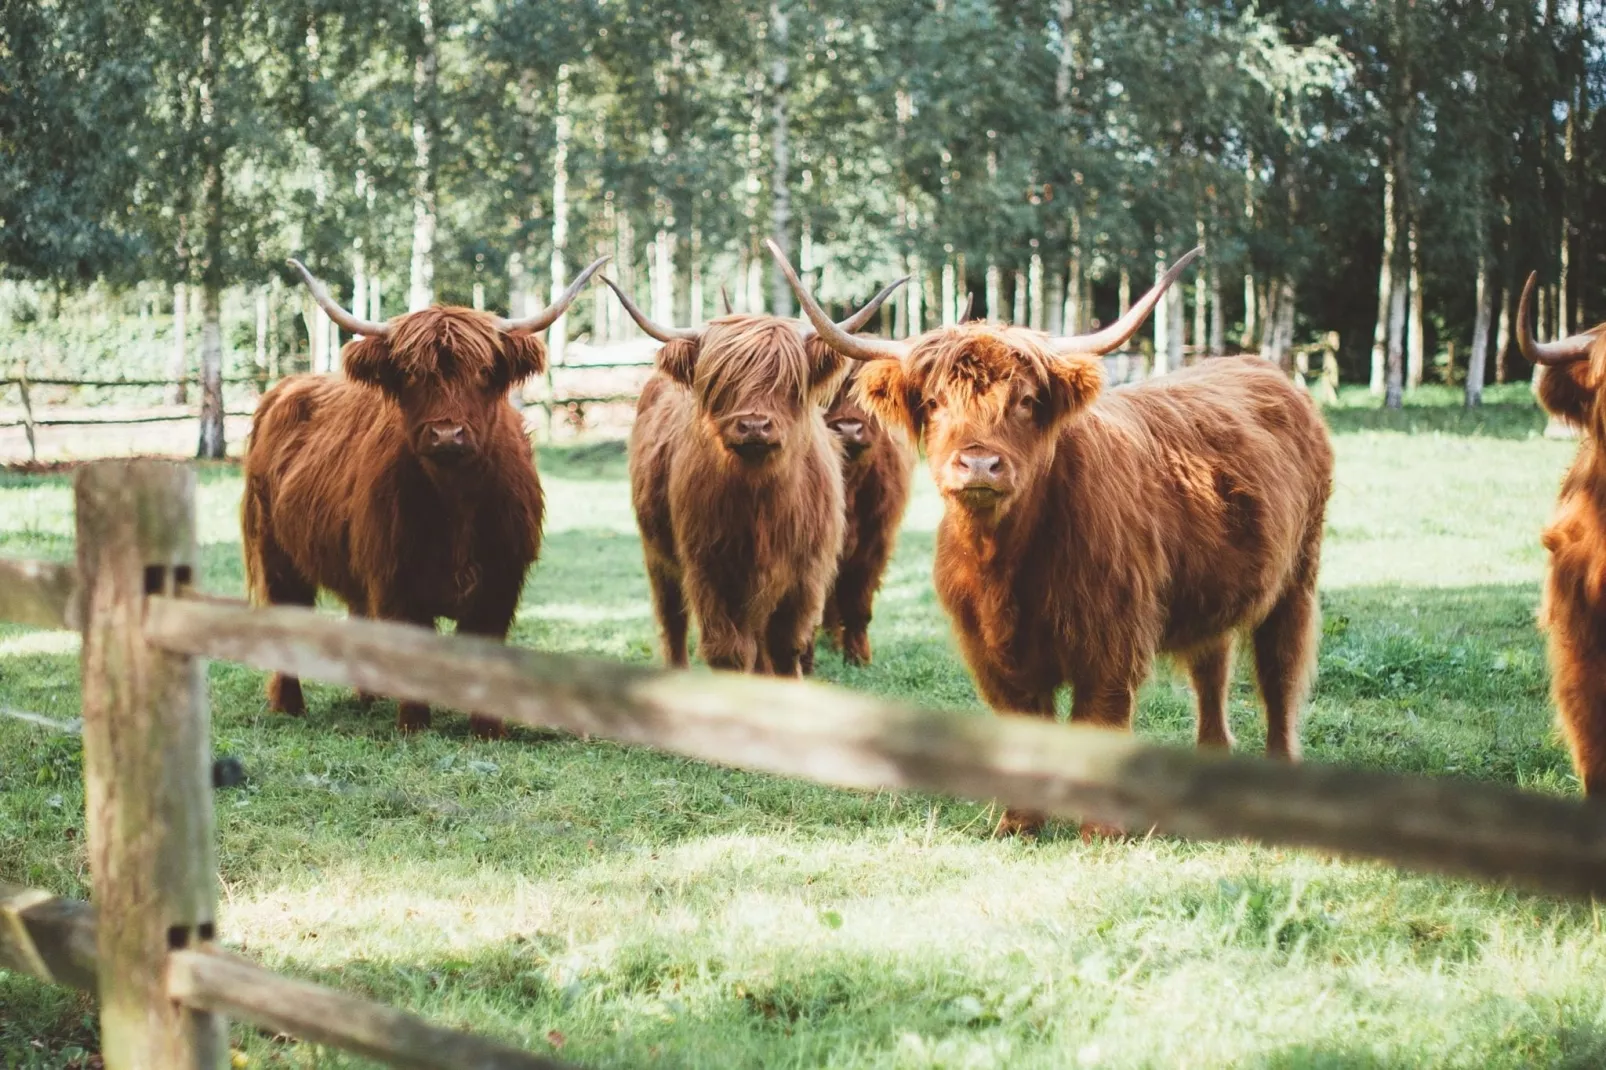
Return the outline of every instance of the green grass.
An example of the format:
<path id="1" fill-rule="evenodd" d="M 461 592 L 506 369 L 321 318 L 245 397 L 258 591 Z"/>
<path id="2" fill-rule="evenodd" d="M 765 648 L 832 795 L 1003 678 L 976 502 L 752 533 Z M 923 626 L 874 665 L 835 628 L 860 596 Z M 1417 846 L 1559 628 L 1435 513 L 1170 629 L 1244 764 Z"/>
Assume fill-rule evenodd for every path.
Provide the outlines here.
<path id="1" fill-rule="evenodd" d="M 384 705 L 364 715 L 347 692 L 314 686 L 307 720 L 268 715 L 258 673 L 217 664 L 210 669 L 217 750 L 243 759 L 250 785 L 218 794 L 223 934 L 265 964 L 589 1065 L 709 1067 L 1592 1067 L 1606 1063 L 1606 938 L 1591 907 L 1280 850 L 1164 839 L 1084 845 L 1070 828 L 1033 842 L 989 840 L 987 806 L 906 794 L 842 792 L 617 746 L 521 731 L 504 745 L 472 741 L 461 717 L 437 715 L 438 732 L 401 740 Z M 1533 622 L 1543 561 L 1536 539 L 1574 444 L 1545 440 L 1527 396 L 1514 392 L 1477 415 L 1429 405 L 1381 420 L 1351 401 L 1331 411 L 1340 463 L 1324 564 L 1321 675 L 1304 731 L 1310 760 L 1496 781 L 1570 795 L 1578 789 L 1551 727 L 1542 644 Z M 550 506 L 547 542 L 513 638 L 519 644 L 651 661 L 653 629 L 617 444 L 542 452 Z M 965 709 L 979 708 L 929 584 L 937 500 L 923 474 L 872 630 L 877 663 L 858 671 L 826 655 L 823 676 L 871 692 Z M 79 742 L 0 718 L 0 878 L 86 895 Z M 71 1067 L 95 1042 L 87 1000 L 0 973 L 0 1066 Z M 76 648 L 70 636 L 0 629 L 0 704 L 68 717 L 77 715 Z M 0 555 L 70 555 L 70 486 L 64 477 L 0 477 Z M 217 468 L 201 477 L 203 586 L 238 594 L 237 474 Z M 1137 732 L 1180 744 L 1191 738 L 1191 698 L 1179 675 L 1163 667 L 1142 695 Z M 235 1027 L 234 1039 L 257 1067 L 341 1067 L 367 1064 Z M 1263 742 L 1250 682 L 1239 674 L 1231 709 L 1243 748 Z"/>

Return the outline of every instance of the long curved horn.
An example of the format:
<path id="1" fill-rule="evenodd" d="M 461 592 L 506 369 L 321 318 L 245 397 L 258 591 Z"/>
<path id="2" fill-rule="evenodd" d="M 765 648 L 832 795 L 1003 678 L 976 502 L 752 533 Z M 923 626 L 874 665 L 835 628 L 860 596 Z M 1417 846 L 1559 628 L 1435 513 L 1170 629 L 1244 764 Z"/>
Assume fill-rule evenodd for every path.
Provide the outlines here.
<path id="1" fill-rule="evenodd" d="M 1092 334 L 1056 337 L 1050 340 L 1051 350 L 1060 356 L 1074 353 L 1100 355 L 1115 350 L 1129 340 L 1143 324 L 1166 291 L 1189 265 L 1203 253 L 1203 246 L 1198 246 L 1179 259 L 1165 274 L 1129 311 L 1126 315 L 1110 326 Z"/>
<path id="2" fill-rule="evenodd" d="M 851 359 L 866 362 L 880 360 L 901 360 L 910 350 L 908 343 L 856 336 L 832 321 L 809 292 L 804 287 L 784 254 L 773 240 L 766 239 L 766 245 L 820 337 L 836 352 Z M 881 300 L 905 280 L 899 280 L 878 296 Z"/>
<path id="3" fill-rule="evenodd" d="M 720 287 L 720 294 L 723 307 L 723 315 L 729 315 L 733 314 L 732 305 L 726 287 L 722 284 Z"/>
<path id="4" fill-rule="evenodd" d="M 1566 364 L 1586 358 L 1597 337 L 1597 331 L 1587 332 L 1549 343 L 1536 343 L 1530 331 L 1529 306 L 1537 278 L 1537 272 L 1532 272 L 1528 278 L 1521 296 L 1518 313 L 1517 332 L 1519 347 L 1524 358 L 1532 364 L 1548 366 Z"/>
<path id="5" fill-rule="evenodd" d="M 351 334 L 373 337 L 384 337 L 390 333 L 390 324 L 360 319 L 337 304 L 320 281 L 306 267 L 301 261 L 291 258 L 286 262 L 297 271 L 316 302 L 337 325 Z"/>
<path id="6" fill-rule="evenodd" d="M 970 322 L 973 317 L 975 298 L 974 291 L 967 293 L 966 303 L 963 311 L 959 318 L 958 322 L 963 323 Z"/>
<path id="7" fill-rule="evenodd" d="M 842 331 L 852 334 L 862 329 L 876 313 L 892 293 L 909 281 L 910 277 L 906 275 L 892 282 L 881 290 L 863 307 L 842 321 L 837 321 L 836 326 Z M 802 333 L 805 339 L 812 337 L 818 332 L 812 323 L 804 322 Z"/>
<path id="8" fill-rule="evenodd" d="M 498 318 L 495 323 L 501 332 L 538 332 L 544 330 L 564 314 L 595 273 L 612 258 L 603 256 L 594 261 L 574 279 L 557 300 L 536 314 L 515 320 Z"/>
<path id="9" fill-rule="evenodd" d="M 694 328 L 666 328 L 649 319 L 619 287 L 605 275 L 600 278 L 613 291 L 628 314 L 647 335 L 661 342 L 667 343 L 678 340 L 695 340 L 701 336 L 701 330 Z"/>

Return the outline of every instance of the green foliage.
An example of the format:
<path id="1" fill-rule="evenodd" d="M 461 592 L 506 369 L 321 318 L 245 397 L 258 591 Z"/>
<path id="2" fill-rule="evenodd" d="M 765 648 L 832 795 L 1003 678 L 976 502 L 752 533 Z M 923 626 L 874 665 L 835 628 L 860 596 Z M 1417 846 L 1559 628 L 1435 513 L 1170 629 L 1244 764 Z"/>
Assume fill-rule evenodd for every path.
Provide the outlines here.
<path id="1" fill-rule="evenodd" d="M 1086 845 L 1067 827 L 1034 842 L 993 841 L 990 807 L 908 794 L 839 791 L 614 745 L 524 730 L 500 745 L 470 739 L 464 718 L 438 713 L 436 732 L 397 738 L 386 703 L 365 715 L 347 691 L 313 686 L 306 720 L 266 713 L 261 674 L 217 663 L 210 668 L 215 750 L 241 758 L 249 783 L 217 795 L 224 937 L 268 965 L 592 1066 L 1106 1067 L 1583 1067 L 1606 1059 L 1606 942 L 1591 908 L 1281 849 L 1154 838 Z M 1569 795 L 1578 790 L 1553 731 L 1535 609 L 1543 560 L 1536 538 L 1574 445 L 1541 438 L 1527 394 L 1497 395 L 1477 418 L 1462 415 L 1448 389 L 1405 413 L 1420 429 L 1348 426 L 1371 412 L 1364 398 L 1330 410 L 1339 461 L 1323 561 L 1320 673 L 1304 732 L 1310 760 L 1495 781 Z M 541 451 L 550 508 L 548 540 L 512 637 L 516 644 L 652 662 L 653 626 L 618 443 Z M 823 656 L 824 677 L 878 694 L 981 712 L 929 585 L 936 495 L 922 476 L 872 627 L 876 663 L 860 670 Z M 86 890 L 79 741 L 0 718 L 0 876 L 79 896 Z M 0 976 L 0 1063 L 66 1068 L 96 1043 L 88 1002 L 12 976 Z M 76 646 L 69 636 L 0 628 L 0 704 L 69 719 L 78 713 Z M 70 480 L 0 475 L 0 555 L 71 555 Z M 238 472 L 222 467 L 203 470 L 198 494 L 203 589 L 239 594 Z M 1192 738 L 1191 694 L 1163 667 L 1141 695 L 1137 732 L 1182 745 Z M 362 1065 L 341 1055 L 236 1027 L 234 1038 L 256 1067 Z M 1242 749 L 1264 743 L 1252 683 L 1241 666 L 1229 702 Z"/>

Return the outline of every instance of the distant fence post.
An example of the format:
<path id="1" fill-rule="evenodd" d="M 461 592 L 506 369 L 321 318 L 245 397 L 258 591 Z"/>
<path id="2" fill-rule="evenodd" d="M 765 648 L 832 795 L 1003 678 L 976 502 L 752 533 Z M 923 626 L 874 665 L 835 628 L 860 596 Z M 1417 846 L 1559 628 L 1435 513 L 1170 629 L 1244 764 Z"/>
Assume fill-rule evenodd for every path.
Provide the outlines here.
<path id="1" fill-rule="evenodd" d="M 194 474 L 187 466 L 157 461 L 102 461 L 80 469 L 76 481 L 78 563 L 83 593 L 82 699 L 87 825 L 94 903 L 99 917 L 97 944 L 102 1049 L 107 1070 L 217 1070 L 227 1057 L 226 1028 L 222 1017 L 189 1009 L 168 998 L 166 967 L 169 950 L 203 946 L 215 937 L 216 873 L 208 724 L 202 660 L 159 651 L 142 638 L 147 594 L 171 594 L 190 585 L 195 565 Z"/>
<path id="2" fill-rule="evenodd" d="M 37 450 L 35 420 L 31 404 L 30 389 L 26 361 L 19 364 L 17 381 L 23 410 L 23 425 L 30 452 L 30 462 L 38 462 Z"/>

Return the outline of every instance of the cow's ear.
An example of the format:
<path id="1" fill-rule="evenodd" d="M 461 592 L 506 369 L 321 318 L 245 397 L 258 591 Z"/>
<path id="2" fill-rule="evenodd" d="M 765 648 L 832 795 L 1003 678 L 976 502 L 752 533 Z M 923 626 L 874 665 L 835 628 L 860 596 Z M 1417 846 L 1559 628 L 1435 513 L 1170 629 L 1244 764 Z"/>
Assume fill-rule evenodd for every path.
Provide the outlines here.
<path id="1" fill-rule="evenodd" d="M 859 405 L 886 426 L 905 429 L 911 436 L 918 434 L 915 419 L 919 399 L 911 397 L 912 383 L 900 362 L 893 360 L 879 360 L 864 365 L 855 379 L 854 389 Z"/>
<path id="2" fill-rule="evenodd" d="M 345 346 L 341 355 L 342 369 L 347 379 L 375 387 L 392 395 L 400 391 L 401 382 L 399 371 L 392 359 L 389 344 L 386 338 L 378 336 L 370 336 L 354 340 Z"/>
<path id="3" fill-rule="evenodd" d="M 700 346 L 700 341 L 696 339 L 675 339 L 664 344 L 659 350 L 655 358 L 658 369 L 680 384 L 689 388 L 693 385 Z"/>
<path id="4" fill-rule="evenodd" d="M 812 335 L 803 342 L 809 369 L 809 394 L 819 405 L 827 404 L 836 394 L 841 385 L 847 371 L 847 361 L 816 335 Z"/>
<path id="5" fill-rule="evenodd" d="M 1104 378 L 1103 364 L 1098 358 L 1078 354 L 1053 360 L 1049 367 L 1050 414 L 1057 419 L 1077 413 L 1091 404 L 1102 390 Z"/>
<path id="6" fill-rule="evenodd" d="M 503 381 L 500 386 L 509 388 L 545 371 L 547 364 L 547 349 L 540 336 L 532 332 L 507 333 L 503 337 L 503 348 L 499 364 L 499 375 Z"/>
<path id="7" fill-rule="evenodd" d="M 1597 402 L 1597 384 L 1599 380 L 1593 369 L 1591 361 L 1577 361 L 1565 365 L 1555 366 L 1535 369 L 1536 393 L 1543 408 L 1552 415 L 1576 427 L 1584 428 Z"/>

